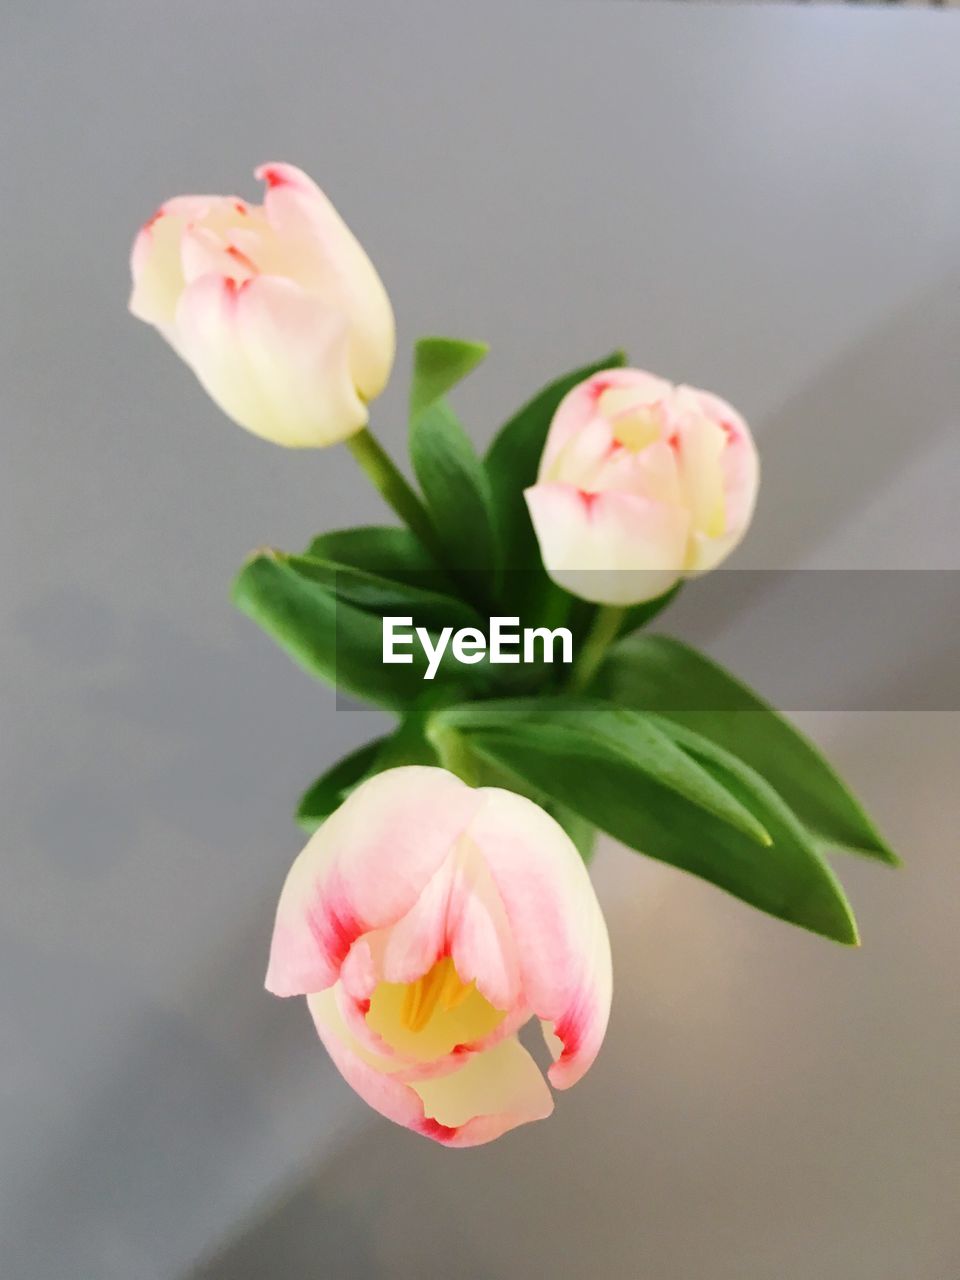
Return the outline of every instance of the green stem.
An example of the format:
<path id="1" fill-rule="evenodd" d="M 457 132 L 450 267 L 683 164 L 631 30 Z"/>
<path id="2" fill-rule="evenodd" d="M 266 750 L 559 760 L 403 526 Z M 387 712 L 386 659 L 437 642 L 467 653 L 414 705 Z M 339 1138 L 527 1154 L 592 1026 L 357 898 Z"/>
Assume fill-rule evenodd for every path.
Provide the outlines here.
<path id="1" fill-rule="evenodd" d="M 548 582 L 549 591 L 545 604 L 538 612 L 536 620 L 536 625 L 553 629 L 566 623 L 573 601 L 570 595 Z"/>
<path id="2" fill-rule="evenodd" d="M 433 556 L 442 562 L 442 548 L 432 523 L 421 501 L 409 483 L 370 431 L 365 428 L 347 439 L 347 444 L 356 460 L 385 500 Z"/>
<path id="3" fill-rule="evenodd" d="M 437 753 L 442 767 L 452 773 L 471 786 L 476 786 L 478 782 L 477 762 L 470 752 L 462 735 L 453 729 L 431 727 L 427 735 Z"/>
<path id="4" fill-rule="evenodd" d="M 626 609 L 619 606 L 604 605 L 600 607 L 575 663 L 570 678 L 569 687 L 572 692 L 582 692 L 588 687 L 596 673 L 607 650 L 618 634 Z"/>

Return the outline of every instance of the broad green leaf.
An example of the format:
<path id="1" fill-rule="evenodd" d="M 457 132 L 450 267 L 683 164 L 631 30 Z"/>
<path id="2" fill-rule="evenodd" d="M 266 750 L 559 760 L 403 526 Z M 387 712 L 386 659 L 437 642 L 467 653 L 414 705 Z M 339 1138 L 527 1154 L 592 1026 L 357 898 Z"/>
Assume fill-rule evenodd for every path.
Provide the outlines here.
<path id="1" fill-rule="evenodd" d="M 612 649 L 598 675 L 595 691 L 629 707 L 656 712 L 726 748 L 761 774 L 782 797 L 800 820 L 826 843 L 859 852 L 895 865 L 899 861 L 861 806 L 815 746 L 771 706 L 724 669 L 689 646 L 668 637 L 642 634 L 621 641 Z"/>
<path id="2" fill-rule="evenodd" d="M 469 374 L 487 355 L 489 348 L 487 344 L 442 337 L 424 337 L 415 342 L 413 375 L 410 396 L 410 416 L 412 420 L 442 397 Z"/>
<path id="3" fill-rule="evenodd" d="M 568 391 L 596 372 L 625 365 L 626 357 L 622 351 L 615 351 L 605 358 L 568 373 L 547 385 L 504 424 L 489 447 L 484 464 L 489 481 L 493 513 L 507 572 L 504 578 L 503 593 L 505 610 L 539 618 L 543 611 L 557 611 L 550 597 L 564 593 L 549 580 L 543 569 L 536 539 L 522 492 L 535 483 L 548 429 L 558 405 Z"/>
<path id="4" fill-rule="evenodd" d="M 299 802 L 296 815 L 297 824 L 310 833 L 317 829 L 327 817 L 337 809 L 352 789 L 367 775 L 386 739 L 382 738 L 368 743 L 343 758 L 317 779 L 304 793 Z"/>
<path id="5" fill-rule="evenodd" d="M 426 660 L 419 645 L 412 645 L 413 662 L 407 666 L 382 663 L 382 624 L 379 615 L 338 600 L 329 588 L 296 569 L 289 558 L 271 550 L 253 555 L 238 575 L 232 592 L 236 605 L 259 625 L 310 674 L 353 695 L 380 706 L 399 710 L 423 695 Z M 448 680 L 460 686 L 484 683 L 483 667 L 465 667 L 455 661 L 448 649 L 442 658 L 434 683 L 438 685 Z"/>
<path id="6" fill-rule="evenodd" d="M 328 560 L 414 585 L 441 590 L 450 585 L 443 572 L 411 531 L 399 526 L 362 526 L 323 533 L 314 538 L 304 554 Z"/>
<path id="7" fill-rule="evenodd" d="M 299 574 L 328 589 L 339 601 L 359 607 L 380 617 L 387 615 L 410 615 L 414 624 L 432 629 L 472 627 L 481 628 L 485 625 L 484 619 L 472 607 L 456 597 L 313 556 L 292 556 L 278 553 L 278 558 Z"/>
<path id="8" fill-rule="evenodd" d="M 497 572 L 499 560 L 491 510 L 489 486 L 485 472 L 466 433 L 453 412 L 443 401 L 438 401 L 423 410 L 411 420 L 410 433 L 411 460 L 431 517 L 446 552 L 446 559 L 452 570 L 473 571 L 492 583 Z"/>
<path id="9" fill-rule="evenodd" d="M 796 863 L 819 864 L 834 889 L 833 898 L 821 892 L 822 904 L 835 912 L 836 940 L 856 945 L 859 941 L 854 916 L 838 880 L 819 850 L 817 841 L 779 794 L 757 771 L 716 743 L 665 717 L 653 716 L 664 732 L 714 776 L 723 786 L 741 799 L 762 822 L 773 838 L 772 855 L 780 859 L 788 858 Z M 845 917 L 849 936 L 842 936 Z"/>
<path id="10" fill-rule="evenodd" d="M 624 767 L 636 776 L 637 785 L 651 785 L 674 794 L 729 824 L 759 843 L 770 843 L 766 831 L 746 807 L 670 741 L 654 723 L 632 711 L 595 700 L 556 697 L 491 700 L 446 708 L 436 714 L 437 723 L 450 725 L 477 745 L 489 734 L 506 734 L 532 752 L 542 749 L 556 755 L 565 751 L 572 771 L 582 770 L 581 778 L 588 779 L 609 764 Z M 546 789 L 551 798 L 564 802 L 564 797 Z M 572 799 L 569 806 L 582 813 Z"/>
<path id="11" fill-rule="evenodd" d="M 615 752 L 598 755 L 591 744 L 578 742 L 574 733 L 545 721 L 543 731 L 505 722 L 499 728 L 459 726 L 477 754 L 488 757 L 569 810 L 641 852 L 704 878 L 761 910 L 842 943 L 855 944 L 858 938 L 850 909 L 836 879 L 811 840 L 772 790 L 764 793 L 763 825 L 774 841 L 766 847 L 646 772 Z M 749 790 L 740 778 L 726 775 L 711 761 L 711 780 L 743 811 L 765 785 L 759 778 Z"/>

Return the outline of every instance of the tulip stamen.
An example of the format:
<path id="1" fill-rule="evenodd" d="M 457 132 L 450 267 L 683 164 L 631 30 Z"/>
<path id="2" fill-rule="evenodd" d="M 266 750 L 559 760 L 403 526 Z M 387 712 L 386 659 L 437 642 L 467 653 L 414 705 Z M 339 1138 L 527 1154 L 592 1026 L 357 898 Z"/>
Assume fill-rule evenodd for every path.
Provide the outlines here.
<path id="1" fill-rule="evenodd" d="M 407 985 L 401 1010 L 401 1021 L 408 1030 L 415 1032 L 422 1030 L 430 1020 L 438 1007 L 443 1012 L 447 1012 L 459 1006 L 470 994 L 474 988 L 474 981 L 466 985 L 462 982 L 450 957 L 444 957 L 416 981 Z"/>
<path id="2" fill-rule="evenodd" d="M 626 388 L 610 388 L 603 391 L 598 401 L 598 409 L 609 424 L 616 443 L 632 452 L 639 452 L 661 439 L 663 432 L 663 416 L 661 406 L 655 402 L 638 402 L 634 391 Z"/>
<path id="3" fill-rule="evenodd" d="M 611 423 L 614 437 L 618 444 L 632 452 L 639 452 L 661 439 L 661 427 L 654 414 L 648 408 L 639 408 L 617 416 Z"/>

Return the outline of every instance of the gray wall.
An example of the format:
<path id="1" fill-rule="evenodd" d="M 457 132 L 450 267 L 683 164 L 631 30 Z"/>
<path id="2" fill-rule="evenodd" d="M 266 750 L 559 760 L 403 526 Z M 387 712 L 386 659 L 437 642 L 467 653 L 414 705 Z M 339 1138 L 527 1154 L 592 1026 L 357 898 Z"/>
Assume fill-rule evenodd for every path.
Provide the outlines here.
<path id="1" fill-rule="evenodd" d="M 541 380 L 619 343 L 653 370 L 720 390 L 754 422 L 766 467 L 761 509 L 742 566 L 957 568 L 960 27 L 954 14 L 907 10 L 623 4 L 454 6 L 148 2 L 13 4 L 2 19 L 0 118 L 4 158 L 0 512 L 3 890 L 0 894 L 0 1272 L 11 1280 L 173 1280 L 197 1265 L 216 1278 L 592 1275 L 604 1280 L 948 1280 L 960 1267 L 954 1196 L 957 1177 L 957 716 L 942 713 L 836 714 L 807 719 L 866 795 L 909 862 L 900 875 L 848 860 L 840 868 L 858 905 L 866 946 L 853 955 L 751 913 L 712 889 L 610 846 L 597 859 L 597 881 L 612 924 L 618 987 L 609 1045 L 595 1070 L 553 1117 L 479 1153 L 444 1153 L 369 1116 L 325 1063 L 300 1007 L 269 999 L 260 989 L 275 896 L 299 840 L 289 814 L 299 787 L 378 724 L 375 715 L 338 710 L 228 605 L 227 581 L 253 545 L 300 545 L 317 528 L 381 517 L 345 451 L 287 454 L 229 427 L 154 335 L 125 316 L 127 245 L 136 226 L 168 193 L 208 189 L 251 194 L 254 163 L 289 158 L 317 176 L 370 249 L 396 302 L 403 350 L 424 330 L 492 339 L 493 355 L 459 400 L 478 440 Z M 932 684 L 945 671 L 892 647 L 868 679 Z M 403 361 L 374 421 L 391 446 L 402 446 Z M 751 628 L 747 617 L 726 620 L 715 641 L 728 657 Z"/>

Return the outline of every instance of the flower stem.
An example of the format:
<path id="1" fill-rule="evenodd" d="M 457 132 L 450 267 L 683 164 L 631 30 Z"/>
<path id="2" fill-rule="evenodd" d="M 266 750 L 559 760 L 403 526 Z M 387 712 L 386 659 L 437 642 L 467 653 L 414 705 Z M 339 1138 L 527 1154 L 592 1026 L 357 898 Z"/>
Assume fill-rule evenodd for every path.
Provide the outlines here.
<path id="1" fill-rule="evenodd" d="M 600 607 L 575 663 L 570 679 L 569 687 L 572 692 L 582 692 L 588 687 L 596 673 L 607 650 L 618 634 L 626 609 L 620 606 L 605 605 Z"/>
<path id="2" fill-rule="evenodd" d="M 449 728 L 439 729 L 435 727 L 427 731 L 427 736 L 437 753 L 441 766 L 471 786 L 478 786 L 477 764 L 462 736 L 454 730 Z"/>
<path id="3" fill-rule="evenodd" d="M 421 501 L 409 483 L 370 431 L 365 427 L 345 441 L 354 457 L 381 495 L 431 554 L 442 563 L 442 548 L 432 523 Z"/>

